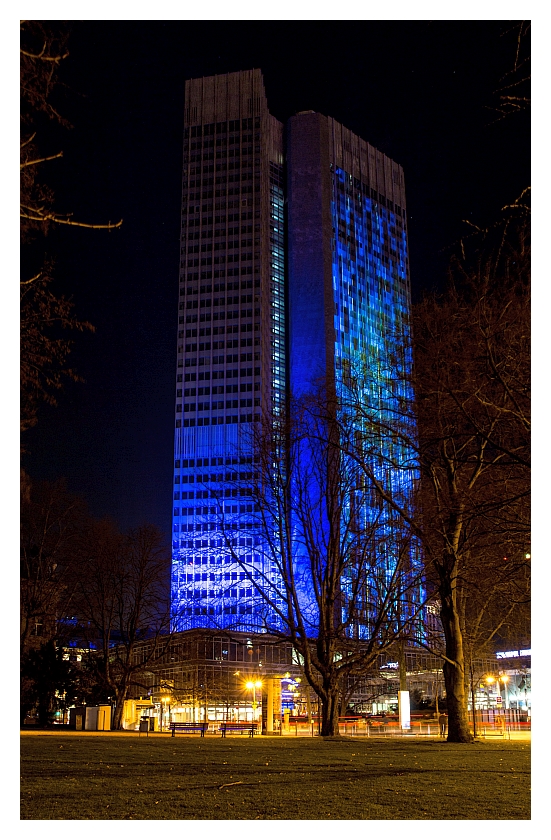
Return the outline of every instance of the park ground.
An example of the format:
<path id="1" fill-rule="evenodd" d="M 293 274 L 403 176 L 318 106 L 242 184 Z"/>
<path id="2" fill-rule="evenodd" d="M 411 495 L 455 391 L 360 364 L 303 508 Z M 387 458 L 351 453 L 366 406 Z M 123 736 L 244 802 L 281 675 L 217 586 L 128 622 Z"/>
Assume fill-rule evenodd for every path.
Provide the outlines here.
<path id="1" fill-rule="evenodd" d="M 441 739 L 367 738 L 295 738 L 228 736 L 225 740 L 217 736 L 178 735 L 174 738 L 164 734 L 24 732 L 21 739 L 21 820 L 482 820 L 530 820 L 530 743 L 526 741 L 478 741 L 471 745 L 450 744 Z"/>

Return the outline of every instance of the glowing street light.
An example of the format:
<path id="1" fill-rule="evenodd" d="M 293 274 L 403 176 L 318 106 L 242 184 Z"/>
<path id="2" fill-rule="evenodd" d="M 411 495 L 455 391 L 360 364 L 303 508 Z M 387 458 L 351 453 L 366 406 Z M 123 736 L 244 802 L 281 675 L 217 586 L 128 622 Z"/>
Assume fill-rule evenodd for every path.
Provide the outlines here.
<path id="1" fill-rule="evenodd" d="M 163 721 L 163 703 L 165 706 L 169 704 L 171 700 L 171 696 L 165 696 L 161 698 L 161 725 L 160 727 L 162 732 L 164 730 Z M 168 715 L 170 719 L 170 706 L 168 706 Z"/>
<path id="2" fill-rule="evenodd" d="M 507 685 L 510 677 L 506 674 L 500 674 L 495 676 L 488 675 L 485 680 L 488 685 L 497 684 L 497 690 L 499 695 L 499 685 L 501 681 L 503 688 L 503 692 L 505 701 L 504 705 L 507 710 L 509 707 Z"/>
<path id="3" fill-rule="evenodd" d="M 509 680 L 509 675 L 503 674 L 497 677 L 498 686 L 500 681 L 503 685 L 504 703 L 505 710 L 509 708 L 509 699 L 507 687 L 507 684 Z"/>
<path id="4" fill-rule="evenodd" d="M 256 700 L 256 689 L 262 688 L 262 680 L 257 680 L 255 681 L 249 681 L 246 683 L 246 687 L 248 690 L 252 690 L 253 699 L 252 700 L 253 716 L 253 720 L 257 719 L 256 718 L 257 701 Z"/>

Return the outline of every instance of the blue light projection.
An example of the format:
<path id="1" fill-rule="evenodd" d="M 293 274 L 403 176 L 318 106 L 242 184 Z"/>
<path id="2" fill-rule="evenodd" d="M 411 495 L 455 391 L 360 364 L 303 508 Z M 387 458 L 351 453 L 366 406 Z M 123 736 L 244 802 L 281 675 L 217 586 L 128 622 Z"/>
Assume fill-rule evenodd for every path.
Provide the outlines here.
<path id="1" fill-rule="evenodd" d="M 254 584 L 262 580 L 275 580 L 276 574 L 270 557 L 263 546 L 254 521 L 258 513 L 251 487 L 255 469 L 251 433 L 252 424 L 262 409 L 280 413 L 285 399 L 286 370 L 285 347 L 284 226 L 283 167 L 270 162 L 269 269 L 268 295 L 255 284 L 255 294 L 261 297 L 262 309 L 256 324 L 246 325 L 254 334 L 254 348 L 261 347 L 261 331 L 269 330 L 270 380 L 257 391 L 261 370 L 254 367 L 254 382 L 247 384 L 253 368 L 233 369 L 225 359 L 225 371 L 221 367 L 224 356 L 212 355 L 222 349 L 243 347 L 243 339 L 226 338 L 236 328 L 227 324 L 231 313 L 226 311 L 226 326 L 212 327 L 212 340 L 199 345 L 199 352 L 205 352 L 203 371 L 185 373 L 184 399 L 216 395 L 215 401 L 190 404 L 190 413 L 205 411 L 204 416 L 176 421 L 171 595 L 172 629 L 178 631 L 200 628 L 261 632 L 274 625 L 275 618 Z M 249 407 L 254 400 L 255 413 L 238 414 L 237 409 L 247 400 Z M 244 265 L 228 270 L 227 275 L 244 275 Z M 205 290 L 199 303 L 211 307 L 211 303 Z M 210 328 L 202 327 L 198 338 L 211 336 Z M 211 384 L 215 378 L 225 380 L 224 384 Z M 237 364 L 238 354 L 232 355 L 233 364 Z M 212 298 L 213 309 L 220 299 Z M 254 386 L 249 397 L 242 395 Z"/>
<path id="2" fill-rule="evenodd" d="M 283 167 L 271 163 L 270 182 L 270 299 L 271 342 L 271 404 L 273 413 L 278 416 L 283 409 L 286 391 L 285 317 L 284 235 Z"/>
<path id="3" fill-rule="evenodd" d="M 219 628 L 258 632 L 281 625 L 254 585 L 268 581 L 278 609 L 284 605 L 277 593 L 279 578 L 275 561 L 258 530 L 259 511 L 254 501 L 255 466 L 250 434 L 252 415 L 231 414 L 227 395 L 239 387 L 226 381 L 235 371 L 226 364 L 224 385 L 204 385 L 206 373 L 185 371 L 183 399 L 204 396 L 210 387 L 216 396 L 206 415 L 199 416 L 204 403 L 197 403 L 197 421 L 185 418 L 186 404 L 175 432 L 172 592 L 172 624 L 174 629 Z M 334 366 L 337 395 L 345 406 L 359 387 L 365 411 L 356 426 L 369 450 L 373 472 L 410 513 L 413 507 L 413 490 L 419 474 L 414 452 L 396 436 L 380 432 L 385 423 L 395 430 L 402 425 L 406 438 L 414 434 L 413 395 L 409 382 L 412 360 L 410 341 L 406 230 L 401 211 L 339 168 L 332 171 L 331 211 L 333 230 L 331 249 L 334 317 L 334 356 L 326 361 Z M 356 521 L 358 529 L 373 533 L 377 556 L 377 572 L 361 591 L 354 587 L 354 573 L 344 575 L 341 584 L 343 599 L 364 598 L 365 604 L 358 604 L 358 623 L 349 630 L 358 638 L 368 637 L 376 595 L 390 581 L 405 545 L 413 580 L 420 566 L 420 549 L 389 509 L 368 493 L 358 473 L 358 493 L 349 495 L 342 521 Z M 286 396 L 286 345 L 284 253 L 284 198 L 281 167 L 270 163 L 269 268 L 269 291 L 262 303 L 261 328 L 269 350 L 270 376 L 261 393 L 261 408 L 278 416 L 284 408 Z M 400 606 L 402 621 L 418 607 L 424 595 L 420 584 Z M 311 586 L 305 586 L 304 603 L 311 601 Z M 214 380 L 217 356 L 209 358 Z M 376 416 L 379 425 L 373 429 L 368 418 Z M 321 320 L 315 329 L 325 330 Z"/>
<path id="4" fill-rule="evenodd" d="M 362 409 L 354 420 L 369 467 L 379 481 L 408 513 L 412 513 L 414 488 L 419 472 L 414 449 L 415 434 L 414 399 L 410 376 L 412 365 L 411 338 L 409 318 L 410 306 L 407 266 L 407 237 L 401 209 L 379 195 L 375 198 L 370 188 L 337 167 L 332 173 L 333 189 L 331 208 L 333 229 L 332 266 L 334 306 L 336 388 L 343 416 L 351 404 L 362 404 Z M 383 581 L 390 581 L 401 553 L 407 550 L 411 581 L 415 580 L 421 569 L 420 549 L 414 538 L 405 533 L 403 522 L 374 494 L 371 505 L 364 502 L 355 514 L 359 527 L 374 534 L 373 543 Z M 402 614 L 396 618 L 402 621 L 413 614 L 423 600 L 423 586 L 417 582 L 399 608 Z M 365 615 L 365 624 L 354 629 L 360 638 L 369 634 L 369 615 Z M 353 598 L 352 582 L 344 578 L 342 585 L 344 597 Z M 377 589 L 377 581 L 371 581 L 371 587 Z M 359 470 L 358 487 L 362 484 Z"/>
<path id="5" fill-rule="evenodd" d="M 239 625 L 250 627 L 255 599 L 252 585 L 257 557 L 251 531 L 246 537 L 248 520 L 252 515 L 252 503 L 245 489 L 251 477 L 252 466 L 250 453 L 240 452 L 238 426 L 229 425 L 218 428 L 177 429 L 176 454 L 196 456 L 177 459 L 175 480 L 186 490 L 175 490 L 185 507 L 175 508 L 174 517 L 172 580 L 172 623 L 175 630 L 205 627 L 225 627 Z M 248 575 L 236 560 L 239 556 L 249 567 Z"/>

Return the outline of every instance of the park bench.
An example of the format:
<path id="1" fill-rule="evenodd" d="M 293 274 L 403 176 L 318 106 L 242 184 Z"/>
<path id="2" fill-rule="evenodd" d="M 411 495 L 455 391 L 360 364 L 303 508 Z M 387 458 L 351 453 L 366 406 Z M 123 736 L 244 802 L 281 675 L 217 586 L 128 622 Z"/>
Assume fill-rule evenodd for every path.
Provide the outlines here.
<path id="1" fill-rule="evenodd" d="M 226 737 L 226 732 L 242 732 L 240 733 L 248 732 L 250 737 L 253 737 L 257 730 L 257 723 L 233 723 L 225 722 L 221 723 L 219 731 L 220 731 L 223 738 Z"/>
<path id="2" fill-rule="evenodd" d="M 187 722 L 171 722 L 170 726 L 172 737 L 174 737 L 177 732 L 195 732 L 199 731 L 201 733 L 201 737 L 204 737 L 205 733 L 208 729 L 208 722 L 201 722 L 197 723 Z"/>
<path id="3" fill-rule="evenodd" d="M 494 737 L 505 738 L 505 730 L 500 728 L 498 729 L 489 729 L 483 728 L 482 738 L 487 738 Z"/>

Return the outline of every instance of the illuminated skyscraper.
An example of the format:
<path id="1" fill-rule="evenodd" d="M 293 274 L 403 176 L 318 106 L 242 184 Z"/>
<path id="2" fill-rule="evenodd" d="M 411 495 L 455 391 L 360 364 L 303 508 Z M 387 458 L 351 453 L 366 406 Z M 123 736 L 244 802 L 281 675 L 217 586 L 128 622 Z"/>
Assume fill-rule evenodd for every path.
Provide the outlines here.
<path id="1" fill-rule="evenodd" d="M 229 626 L 250 630 L 258 626 L 256 615 L 261 606 L 250 579 L 264 569 L 261 555 L 256 553 L 248 515 L 253 511 L 249 491 L 253 471 L 248 432 L 254 419 L 281 406 L 285 393 L 285 336 L 283 218 L 283 125 L 268 113 L 261 72 L 255 70 L 187 81 L 185 92 L 183 182 L 176 403 L 173 532 L 172 601 L 173 626 L 178 629 Z M 220 515 L 236 524 L 233 536 L 249 572 L 231 560 L 219 531 Z"/>
<path id="2" fill-rule="evenodd" d="M 344 512 L 344 521 L 354 521 L 359 532 L 371 533 L 381 572 L 390 586 L 401 552 L 407 551 L 411 582 L 419 568 L 419 549 L 391 508 L 375 495 L 366 503 L 364 472 L 374 473 L 383 487 L 411 514 L 413 507 L 413 487 L 419 476 L 414 449 L 400 441 L 414 438 L 413 394 L 411 386 L 410 291 L 403 168 L 331 118 L 312 112 L 302 112 L 288 120 L 286 136 L 288 222 L 288 294 L 289 298 L 288 351 L 290 392 L 297 398 L 322 384 L 326 397 L 336 397 L 336 406 L 363 405 L 357 421 L 344 421 L 358 438 L 355 455 L 365 459 L 366 472 L 349 461 L 347 477 L 350 481 L 354 470 L 361 501 L 357 510 Z M 357 624 L 349 631 L 359 637 L 369 632 L 371 606 L 357 603 Z M 413 587 L 400 608 L 403 620 L 423 598 L 419 587 Z M 358 599 L 358 585 L 341 579 L 343 599 Z M 397 430 L 402 423 L 403 436 L 385 433 L 385 427 Z M 379 425 L 374 433 L 368 417 L 371 413 Z"/>
<path id="3" fill-rule="evenodd" d="M 401 339 L 409 321 L 410 298 L 403 168 L 334 120 L 312 112 L 305 112 L 289 119 L 287 130 L 289 288 L 291 329 L 289 333 L 291 385 L 294 394 L 307 389 L 323 374 L 329 389 L 337 388 L 346 364 L 353 366 L 355 360 L 368 364 L 389 351 L 386 341 L 390 328 L 395 327 Z"/>
<path id="4" fill-rule="evenodd" d="M 186 81 L 174 480 L 172 599 L 174 629 L 230 627 L 250 631 L 261 628 L 265 607 L 251 580 L 276 573 L 253 534 L 251 423 L 281 408 L 289 385 L 296 396 L 324 376 L 328 392 L 341 395 L 348 374 L 357 363 L 382 372 L 391 353 L 400 353 L 406 369 L 410 363 L 406 344 L 410 304 L 403 169 L 397 164 L 330 118 L 307 111 L 289 119 L 286 141 L 287 177 L 284 183 L 284 126 L 269 114 L 260 70 Z M 240 565 L 235 562 L 220 529 L 221 519 L 233 522 L 232 544 L 239 549 Z M 365 399 L 378 401 L 381 411 L 391 410 L 382 379 Z M 403 494 L 410 497 L 415 465 L 399 474 Z M 284 188 L 288 199 L 287 240 L 287 280 L 284 271 Z M 286 332 L 286 296 L 290 321 Z M 410 393 L 394 395 L 410 401 Z"/>

